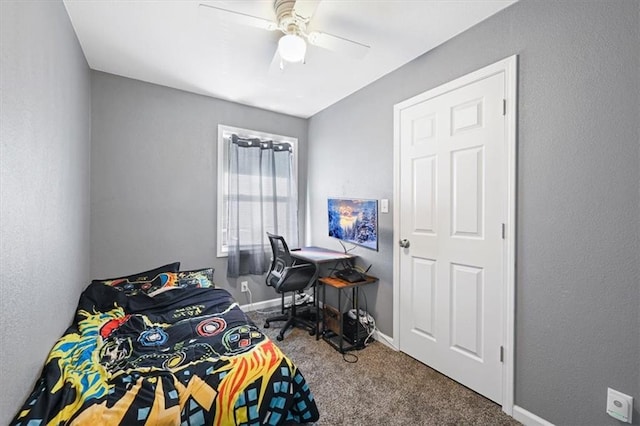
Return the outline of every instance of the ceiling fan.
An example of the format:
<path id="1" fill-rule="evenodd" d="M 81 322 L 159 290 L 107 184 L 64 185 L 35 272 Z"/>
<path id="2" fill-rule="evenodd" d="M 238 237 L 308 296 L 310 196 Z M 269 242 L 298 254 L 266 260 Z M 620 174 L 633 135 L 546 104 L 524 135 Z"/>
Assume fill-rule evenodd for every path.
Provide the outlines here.
<path id="1" fill-rule="evenodd" d="M 316 46 L 344 54 L 351 57 L 361 58 L 366 55 L 370 47 L 364 44 L 334 35 L 316 31 L 307 32 L 307 27 L 321 0 L 274 0 L 273 4 L 276 20 L 272 21 L 262 18 L 238 12 L 203 3 L 199 5 L 201 10 L 214 14 L 232 23 L 251 26 L 270 31 L 281 31 L 284 35 L 279 39 L 278 46 L 272 62 L 272 68 L 275 61 L 279 62 L 279 68 L 283 69 L 285 63 L 303 63 L 305 59 L 307 43 Z"/>

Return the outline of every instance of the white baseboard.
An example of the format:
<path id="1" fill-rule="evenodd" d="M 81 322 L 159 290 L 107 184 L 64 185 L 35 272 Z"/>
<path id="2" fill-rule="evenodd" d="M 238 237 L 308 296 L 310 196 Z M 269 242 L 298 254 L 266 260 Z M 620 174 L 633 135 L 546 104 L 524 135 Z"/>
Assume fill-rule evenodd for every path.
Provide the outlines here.
<path id="1" fill-rule="evenodd" d="M 395 343 L 393 339 L 376 329 L 374 332 L 373 337 L 375 340 L 383 344 L 391 349 L 395 351 L 396 351 L 400 350 L 395 346 Z"/>
<path id="2" fill-rule="evenodd" d="M 236 299 L 240 305 L 241 309 L 246 312 L 259 311 L 263 311 L 266 309 L 277 307 L 280 307 L 281 301 L 281 297 L 279 296 L 276 298 L 268 300 L 252 303 L 252 295 L 250 291 L 242 294 L 246 295 L 244 299 L 245 300 L 249 299 L 249 303 L 244 304 L 240 304 L 240 300 Z M 291 303 L 292 297 L 293 296 L 289 295 L 284 298 L 285 307 Z M 309 292 L 306 293 L 313 297 L 313 293 L 309 294 Z"/>
<path id="3" fill-rule="evenodd" d="M 554 426 L 553 424 L 521 407 L 514 405 L 513 410 L 513 418 L 522 423 L 526 426 Z"/>
<path id="4" fill-rule="evenodd" d="M 261 311 L 276 307 L 280 307 L 281 302 L 281 298 L 279 297 L 274 299 L 240 305 L 240 307 L 244 312 Z M 290 303 L 291 299 L 291 296 L 286 296 L 285 299 L 285 304 Z"/>

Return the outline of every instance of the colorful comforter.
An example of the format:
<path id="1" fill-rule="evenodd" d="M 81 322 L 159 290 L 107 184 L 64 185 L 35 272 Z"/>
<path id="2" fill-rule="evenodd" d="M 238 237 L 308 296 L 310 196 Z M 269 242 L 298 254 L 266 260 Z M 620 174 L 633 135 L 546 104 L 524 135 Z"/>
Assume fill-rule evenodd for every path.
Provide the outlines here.
<path id="1" fill-rule="evenodd" d="M 228 292 L 222 289 L 202 288 L 175 289 L 150 297 L 144 294 L 129 296 L 104 284 L 91 284 L 81 295 L 74 323 L 58 341 L 50 352 L 41 376 L 30 396 L 11 424 L 18 425 L 192 425 L 223 425 L 284 424 L 313 422 L 319 418 L 316 404 L 305 380 L 296 367 L 244 314 Z"/>

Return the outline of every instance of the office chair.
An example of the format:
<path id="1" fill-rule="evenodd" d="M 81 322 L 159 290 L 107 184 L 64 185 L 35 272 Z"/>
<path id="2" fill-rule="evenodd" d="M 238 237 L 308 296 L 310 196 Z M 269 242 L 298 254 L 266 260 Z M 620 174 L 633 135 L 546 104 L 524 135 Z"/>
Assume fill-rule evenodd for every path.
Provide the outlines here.
<path id="1" fill-rule="evenodd" d="M 277 337 L 278 342 L 283 340 L 286 330 L 294 326 L 301 326 L 308 329 L 311 335 L 315 334 L 316 324 L 297 315 L 295 299 L 295 294 L 314 284 L 316 273 L 316 269 L 315 265 L 308 263 L 304 263 L 296 264 L 290 254 L 289 249 L 283 237 L 278 235 L 267 233 L 272 250 L 273 256 L 270 269 L 266 277 L 266 284 L 273 287 L 276 291 L 282 295 L 282 315 L 273 316 L 266 319 L 264 325 L 265 329 L 270 327 L 270 322 L 279 321 L 287 321 L 281 329 Z M 292 300 L 288 313 L 284 313 L 284 295 L 289 292 L 293 293 Z"/>

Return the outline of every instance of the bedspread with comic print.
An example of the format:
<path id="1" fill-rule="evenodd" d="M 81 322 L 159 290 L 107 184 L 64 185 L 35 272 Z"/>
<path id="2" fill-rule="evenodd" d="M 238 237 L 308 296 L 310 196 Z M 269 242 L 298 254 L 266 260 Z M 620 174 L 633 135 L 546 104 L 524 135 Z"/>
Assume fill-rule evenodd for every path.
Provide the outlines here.
<path id="1" fill-rule="evenodd" d="M 319 416 L 313 396 L 303 376 L 293 363 L 247 318 L 229 293 L 222 289 L 208 288 L 177 289 L 150 297 L 144 294 L 128 296 L 106 285 L 92 283 L 81 295 L 74 323 L 54 345 L 33 391 L 13 420 L 13 425 L 218 425 L 290 424 L 315 422 Z"/>

